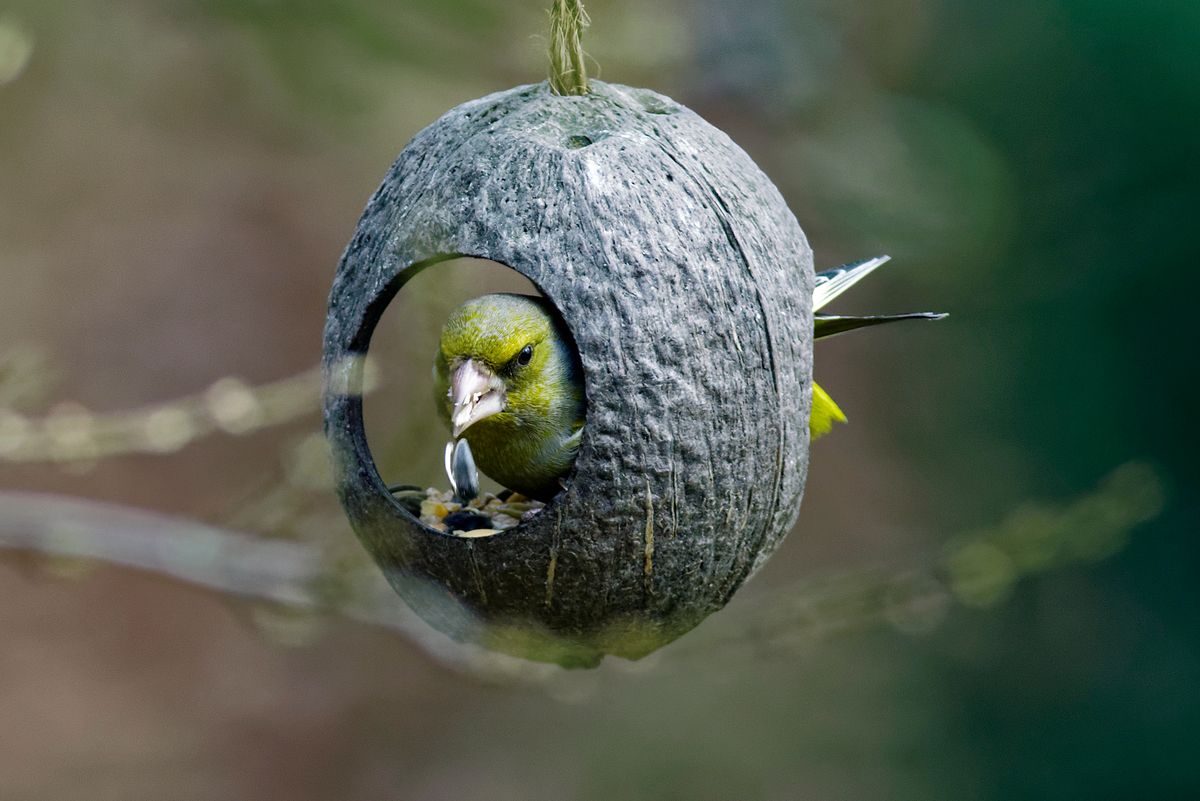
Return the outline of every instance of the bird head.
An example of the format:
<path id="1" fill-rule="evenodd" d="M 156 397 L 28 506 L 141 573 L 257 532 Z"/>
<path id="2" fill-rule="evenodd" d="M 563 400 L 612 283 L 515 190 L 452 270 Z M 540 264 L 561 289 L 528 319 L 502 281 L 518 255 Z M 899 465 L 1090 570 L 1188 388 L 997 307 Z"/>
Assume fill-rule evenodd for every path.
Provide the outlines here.
<path id="1" fill-rule="evenodd" d="M 563 327 L 548 302 L 541 298 L 512 294 L 492 294 L 469 301 L 453 311 L 443 327 L 435 367 L 435 382 L 442 410 L 456 439 L 471 429 L 496 431 L 538 426 L 555 404 L 556 394 L 567 391 L 571 361 L 563 352 L 568 348 Z"/>

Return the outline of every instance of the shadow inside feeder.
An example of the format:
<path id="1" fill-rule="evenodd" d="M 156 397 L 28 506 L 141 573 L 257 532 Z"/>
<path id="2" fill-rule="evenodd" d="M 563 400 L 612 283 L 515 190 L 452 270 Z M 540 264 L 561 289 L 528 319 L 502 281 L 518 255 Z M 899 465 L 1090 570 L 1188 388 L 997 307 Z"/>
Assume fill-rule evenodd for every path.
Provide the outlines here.
<path id="1" fill-rule="evenodd" d="M 462 537 L 490 536 L 512 528 L 541 511 L 562 486 L 539 479 L 540 473 L 566 473 L 572 465 L 573 455 L 549 465 L 514 466 L 513 454 L 522 450 L 518 445 L 531 429 L 527 415 L 545 412 L 546 376 L 554 375 L 555 342 L 564 341 L 574 363 L 559 394 L 576 387 L 579 398 L 578 420 L 582 421 L 582 376 L 569 332 L 551 305 L 530 281 L 505 265 L 483 259 L 457 258 L 422 268 L 400 288 L 383 313 L 371 339 L 370 354 L 379 379 L 376 388 L 364 398 L 363 411 L 367 439 L 377 471 L 399 505 L 433 530 Z M 553 405 L 562 423 L 565 402 Z"/>

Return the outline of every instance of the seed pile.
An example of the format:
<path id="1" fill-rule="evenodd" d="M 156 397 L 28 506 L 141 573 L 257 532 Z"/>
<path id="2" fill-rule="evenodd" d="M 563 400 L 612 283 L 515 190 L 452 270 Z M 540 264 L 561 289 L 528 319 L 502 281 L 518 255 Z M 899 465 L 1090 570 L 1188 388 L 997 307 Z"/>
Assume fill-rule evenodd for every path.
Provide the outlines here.
<path id="1" fill-rule="evenodd" d="M 424 524 L 437 530 L 459 536 L 475 537 L 492 535 L 513 528 L 523 520 L 538 513 L 546 504 L 506 490 L 498 494 L 483 493 L 468 504 L 455 500 L 453 493 L 432 488 L 423 489 L 413 485 L 403 485 L 391 488 L 394 498 Z"/>

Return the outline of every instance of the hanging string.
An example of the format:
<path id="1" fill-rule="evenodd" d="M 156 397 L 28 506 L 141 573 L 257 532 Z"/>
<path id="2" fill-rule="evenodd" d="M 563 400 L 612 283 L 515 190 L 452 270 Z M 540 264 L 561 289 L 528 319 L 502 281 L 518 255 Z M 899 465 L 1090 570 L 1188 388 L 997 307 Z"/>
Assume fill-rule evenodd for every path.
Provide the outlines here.
<path id="1" fill-rule="evenodd" d="M 589 92 L 584 53 L 581 42 L 583 31 L 590 25 L 590 20 L 580 0 L 556 0 L 550 12 L 551 22 L 551 31 L 549 53 L 550 67 L 549 80 L 552 91 L 559 95 L 583 95 Z"/>

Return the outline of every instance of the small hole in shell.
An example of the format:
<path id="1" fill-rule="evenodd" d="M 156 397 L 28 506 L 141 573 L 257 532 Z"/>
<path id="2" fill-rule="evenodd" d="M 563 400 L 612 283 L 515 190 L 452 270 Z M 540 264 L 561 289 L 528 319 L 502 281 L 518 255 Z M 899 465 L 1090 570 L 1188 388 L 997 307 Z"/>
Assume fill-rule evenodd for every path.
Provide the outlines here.
<path id="1" fill-rule="evenodd" d="M 581 149 L 589 146 L 593 144 L 593 139 L 584 135 L 572 135 L 566 139 L 566 146 L 571 149 Z"/>

